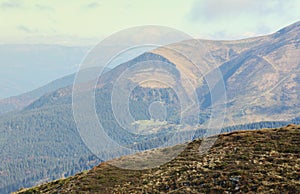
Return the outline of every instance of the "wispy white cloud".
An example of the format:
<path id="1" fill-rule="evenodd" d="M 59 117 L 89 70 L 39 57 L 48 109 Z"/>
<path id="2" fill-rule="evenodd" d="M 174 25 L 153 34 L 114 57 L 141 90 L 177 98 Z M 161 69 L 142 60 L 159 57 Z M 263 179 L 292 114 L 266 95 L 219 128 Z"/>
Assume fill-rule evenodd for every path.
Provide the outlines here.
<path id="1" fill-rule="evenodd" d="M 300 20 L 300 0 L 263 0 L 265 1 L 257 0 L 194 0 L 186 17 L 191 24 L 197 25 L 202 32 L 208 34 L 212 37 L 218 39 L 233 39 L 249 37 L 250 35 L 254 36 L 272 33 L 275 31 L 292 23 Z"/>
<path id="2" fill-rule="evenodd" d="M 22 5 L 20 1 L 12 0 L 8 0 L 10 1 L 5 1 L 1 3 L 0 2 L 0 7 L 6 9 L 13 9 L 22 7 Z"/>
<path id="3" fill-rule="evenodd" d="M 23 32 L 31 34 L 32 33 L 36 33 L 39 31 L 37 29 L 33 29 L 28 27 L 24 25 L 19 25 L 18 24 L 17 29 Z"/>
<path id="4" fill-rule="evenodd" d="M 279 0 L 267 0 L 263 1 L 259 0 L 195 0 L 195 1 L 189 14 L 189 18 L 195 21 L 200 20 L 208 21 L 210 22 L 216 20 L 234 19 L 236 17 L 242 17 L 246 15 L 257 16 L 265 16 L 276 13 L 277 14 L 283 15 L 288 7 L 289 3 L 293 2 L 293 0 L 287 0 L 283 1 Z"/>
<path id="5" fill-rule="evenodd" d="M 51 12 L 55 10 L 53 7 L 47 5 L 39 4 L 40 3 L 34 5 L 35 7 L 36 8 L 41 11 L 51 11 Z"/>
<path id="6" fill-rule="evenodd" d="M 92 2 L 86 5 L 85 7 L 88 8 L 92 9 L 95 8 L 99 7 L 101 4 L 101 2 L 97 1 L 99 2 L 94 1 L 96 2 Z"/>

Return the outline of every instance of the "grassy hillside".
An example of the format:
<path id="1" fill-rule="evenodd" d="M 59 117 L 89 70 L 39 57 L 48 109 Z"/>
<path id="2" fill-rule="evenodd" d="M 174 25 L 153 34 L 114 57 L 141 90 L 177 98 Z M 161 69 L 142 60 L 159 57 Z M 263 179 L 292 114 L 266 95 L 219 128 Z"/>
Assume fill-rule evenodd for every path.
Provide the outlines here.
<path id="1" fill-rule="evenodd" d="M 137 171 L 120 169 L 109 164 L 114 161 L 103 163 L 89 171 L 82 172 L 72 177 L 55 181 L 34 188 L 21 190 L 17 193 L 125 193 L 207 193 L 211 192 L 216 193 L 236 193 L 240 192 L 267 193 L 300 193 L 300 125 L 289 125 L 286 127 L 271 129 L 266 129 L 251 131 L 240 131 L 219 135 L 218 139 L 212 148 L 207 154 L 201 155 L 198 150 L 201 143 L 201 138 L 187 144 L 186 148 L 181 154 L 171 161 L 159 167 L 151 169 Z M 179 148 L 175 146 L 162 150 L 153 150 L 153 152 L 159 152 L 164 153 Z M 134 156 L 122 157 L 121 161 L 127 161 Z"/>

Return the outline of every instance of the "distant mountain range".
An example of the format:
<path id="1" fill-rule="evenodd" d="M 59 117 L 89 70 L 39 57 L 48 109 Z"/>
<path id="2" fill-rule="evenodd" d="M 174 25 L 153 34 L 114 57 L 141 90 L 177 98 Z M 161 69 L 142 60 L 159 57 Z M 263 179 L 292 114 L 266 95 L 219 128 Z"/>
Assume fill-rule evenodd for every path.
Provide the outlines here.
<path id="1" fill-rule="evenodd" d="M 0 115 L 4 113 L 10 112 L 13 111 L 19 111 L 29 105 L 36 100 L 45 95 L 49 93 L 54 92 L 59 89 L 62 88 L 73 85 L 74 80 L 76 75 L 74 72 L 73 74 L 71 74 L 55 80 L 43 86 L 29 92 L 27 92 L 17 96 L 7 97 L 9 98 L 0 99 Z M 93 68 L 91 68 L 83 71 L 84 74 L 90 75 L 95 73 L 95 69 Z M 106 72 L 110 69 L 108 68 L 104 71 Z M 88 77 L 85 81 L 89 81 Z"/>
<path id="2" fill-rule="evenodd" d="M 46 44 L 0 44 L 0 66 L 1 70 L 0 75 L 0 86 L 1 88 L 0 99 L 21 94 L 42 86 L 55 79 L 72 73 L 77 70 L 78 66 L 90 47 L 76 46 L 48 45 Z"/>
<path id="3" fill-rule="evenodd" d="M 144 53 L 133 59 L 121 64 L 105 73 L 97 82 L 95 93 L 96 109 L 97 115 L 109 137 L 118 142 L 125 147 L 143 150 L 155 148 L 166 138 L 172 135 L 179 125 L 184 128 L 198 129 L 197 137 L 201 137 L 207 128 L 211 114 L 215 106 L 226 106 L 227 110 L 224 119 L 224 131 L 236 130 L 240 128 L 244 129 L 279 126 L 291 122 L 299 122 L 300 79 L 298 73 L 300 66 L 300 21 L 271 35 L 242 40 L 228 41 L 191 40 L 162 47 Z M 55 81 L 40 89 L 25 95 L 13 98 L 15 112 L 8 112 L 0 116 L 0 143 L 1 149 L 0 154 L 3 159 L 0 163 L 0 193 L 15 190 L 22 186 L 26 187 L 36 184 L 40 181 L 45 181 L 67 176 L 88 168 L 100 162 L 83 143 L 76 128 L 72 110 L 72 93 L 74 74 Z M 125 131 L 116 121 L 111 102 L 112 92 L 117 83 L 120 89 L 135 87 L 127 100 L 130 105 L 130 112 L 136 123 L 129 123 L 125 120 L 118 121 L 125 126 L 130 126 Z M 151 121 L 153 115 L 149 110 L 149 105 L 156 101 L 160 101 L 166 108 L 166 124 L 159 128 L 153 130 L 153 124 L 149 125 L 145 120 Z M 198 103 L 190 108 L 184 120 L 180 121 L 182 100 L 188 104 L 193 101 L 192 97 L 195 92 Z M 219 97 L 223 95 L 217 91 L 220 84 L 224 86 L 227 98 L 225 102 L 216 98 L 216 104 L 212 103 L 211 92 Z M 150 128 L 155 132 L 146 137 L 131 132 L 131 130 L 144 130 Z M 134 69 L 140 64 L 147 61 L 160 62 L 156 67 L 151 64 L 140 69 Z M 82 95 L 92 86 L 92 82 L 83 82 Z M 221 79 L 214 77 L 216 69 L 220 71 Z M 0 103 L 2 107 L 7 106 L 7 99 Z M 168 84 L 161 83 L 154 80 L 167 80 Z M 152 79 L 146 82 L 140 82 L 147 77 Z M 172 87 L 179 88 L 179 92 L 173 90 Z M 127 77 L 122 77 L 125 71 Z M 208 80 L 213 81 L 211 86 Z"/>
<path id="4" fill-rule="evenodd" d="M 0 114 L 6 113 L 7 112 L 20 110 L 47 93 L 53 92 L 58 89 L 64 87 L 69 86 L 73 83 L 75 75 L 76 74 L 71 74 L 73 75 L 66 76 L 60 79 L 58 79 L 46 85 L 34 90 L 20 95 L 7 98 L 3 99 L 0 100 Z"/>

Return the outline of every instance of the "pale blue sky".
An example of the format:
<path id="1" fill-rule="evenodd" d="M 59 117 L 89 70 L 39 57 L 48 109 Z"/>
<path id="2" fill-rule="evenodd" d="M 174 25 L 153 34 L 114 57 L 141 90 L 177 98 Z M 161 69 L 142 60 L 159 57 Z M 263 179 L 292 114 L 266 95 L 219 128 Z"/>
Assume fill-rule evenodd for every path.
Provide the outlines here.
<path id="1" fill-rule="evenodd" d="M 142 0 L 50 0 L 0 0 L 0 43 L 50 43 L 70 45 L 82 45 L 93 44 L 112 33 L 127 28 L 135 26 L 152 24 L 153 25 L 162 25 L 172 27 L 192 35 L 197 38 L 216 39 L 236 39 L 271 33 L 285 26 L 300 20 L 300 0 L 154 0 L 150 1 Z"/>

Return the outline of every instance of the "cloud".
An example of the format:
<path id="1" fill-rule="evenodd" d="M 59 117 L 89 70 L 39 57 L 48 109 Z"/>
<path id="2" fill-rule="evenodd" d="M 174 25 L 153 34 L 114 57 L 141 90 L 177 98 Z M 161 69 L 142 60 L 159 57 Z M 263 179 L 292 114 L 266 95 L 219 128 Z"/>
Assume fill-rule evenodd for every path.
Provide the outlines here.
<path id="1" fill-rule="evenodd" d="M 46 5 L 39 4 L 35 4 L 35 6 L 38 10 L 43 11 L 54 11 L 54 8 Z"/>
<path id="2" fill-rule="evenodd" d="M 87 6 L 86 4 L 86 8 L 90 8 L 91 9 L 96 8 L 100 6 L 99 2 L 93 2 L 89 3 Z"/>
<path id="3" fill-rule="evenodd" d="M 277 14 L 282 14 L 285 9 L 287 3 L 294 0 L 287 0 L 283 1 L 279 0 L 267 0 L 263 1 L 259 0 L 195 0 L 195 1 L 189 13 L 189 17 L 192 21 L 196 21 L 200 20 L 209 21 L 230 19 L 234 19 L 237 17 L 242 17 L 247 15 L 256 17 L 265 16 L 276 13 Z"/>
<path id="4" fill-rule="evenodd" d="M 300 16 L 299 7 L 300 9 L 300 0 L 287 0 L 283 1 L 279 0 L 263 0 L 265 1 L 257 0 L 194 0 L 186 16 L 186 21 L 192 25 L 199 26 L 199 33 L 204 33 L 212 37 L 216 37 L 218 39 L 234 39 L 273 33 L 281 28 L 299 20 Z"/>
<path id="5" fill-rule="evenodd" d="M 12 1 L 6 1 L 1 3 L 0 6 L 1 8 L 10 9 L 20 8 L 21 6 L 21 5 L 20 1 L 10 0 Z"/>
<path id="6" fill-rule="evenodd" d="M 18 27 L 17 25 L 17 29 L 23 32 L 31 34 L 34 33 L 38 32 L 38 30 L 36 29 L 32 29 L 28 27 L 23 25 L 19 25 Z"/>
<path id="7" fill-rule="evenodd" d="M 256 28 L 257 33 L 260 34 L 260 35 L 269 33 L 271 30 L 269 26 L 265 25 L 258 25 Z"/>

